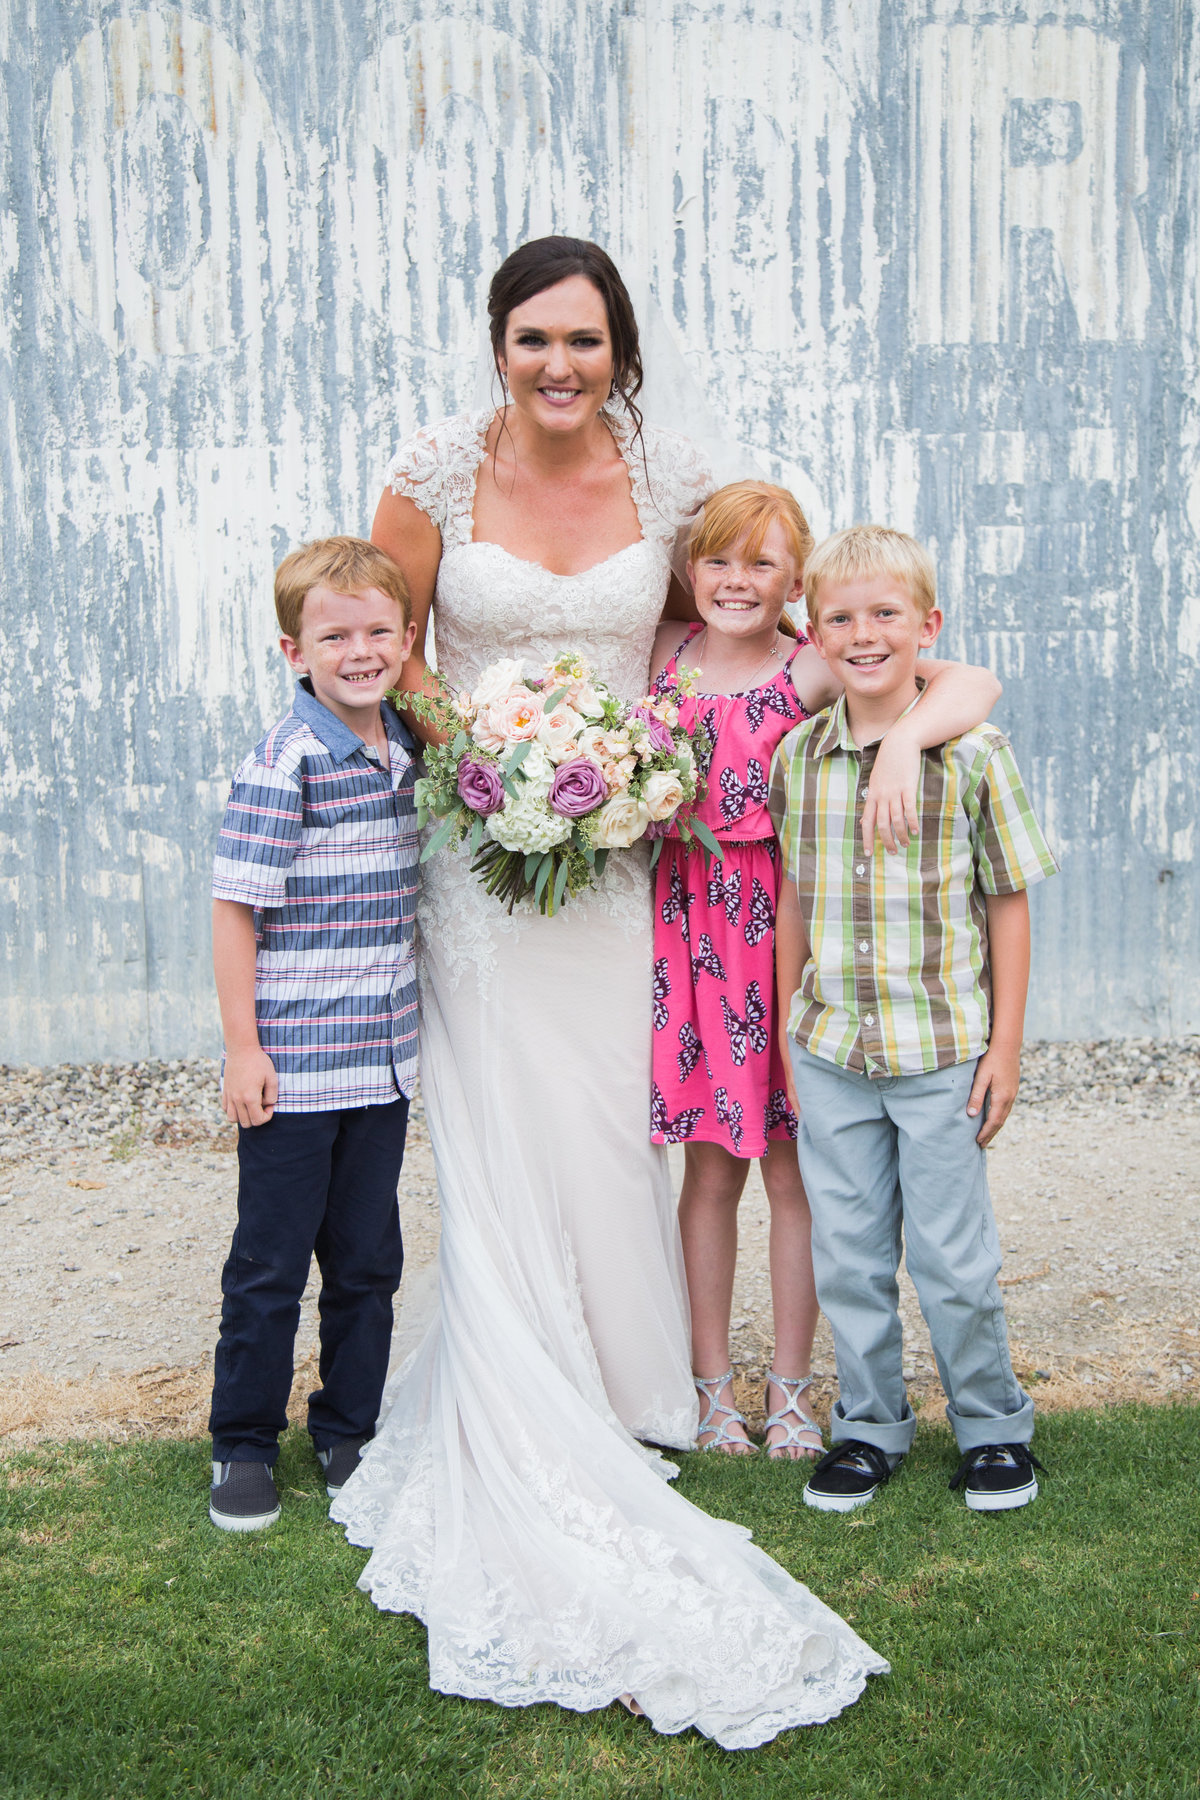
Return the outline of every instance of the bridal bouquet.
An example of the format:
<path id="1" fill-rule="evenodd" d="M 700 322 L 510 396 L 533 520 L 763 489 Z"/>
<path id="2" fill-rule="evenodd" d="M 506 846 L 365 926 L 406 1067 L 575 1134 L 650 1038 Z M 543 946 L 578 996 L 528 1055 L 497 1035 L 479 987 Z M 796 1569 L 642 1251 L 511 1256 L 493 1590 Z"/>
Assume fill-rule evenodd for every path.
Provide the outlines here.
<path id="1" fill-rule="evenodd" d="M 509 909 L 528 896 L 548 915 L 599 878 L 610 851 L 627 848 L 646 835 L 658 836 L 679 811 L 695 801 L 701 781 L 691 743 L 673 702 L 650 695 L 629 703 L 612 694 L 576 653 L 565 653 L 530 675 L 518 659 L 500 660 L 483 669 L 472 692 L 402 696 L 409 709 L 445 734 L 447 741 L 424 751 L 427 773 L 415 783 L 419 824 L 441 820 L 422 852 L 423 861 L 448 844 L 468 841 L 474 873 Z M 717 842 L 699 821 L 680 818 L 680 834 L 715 853 Z"/>

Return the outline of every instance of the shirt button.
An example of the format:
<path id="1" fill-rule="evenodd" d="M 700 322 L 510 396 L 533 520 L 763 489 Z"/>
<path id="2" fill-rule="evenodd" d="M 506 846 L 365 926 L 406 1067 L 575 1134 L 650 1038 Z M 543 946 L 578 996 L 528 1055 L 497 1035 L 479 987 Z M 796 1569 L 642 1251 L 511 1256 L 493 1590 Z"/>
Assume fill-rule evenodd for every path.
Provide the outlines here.
<path id="1" fill-rule="evenodd" d="M 864 1016 L 864 1023 L 868 1026 L 873 1026 L 875 1022 L 875 1018 L 873 1014 L 869 1013 Z"/>
<path id="2" fill-rule="evenodd" d="M 869 944 L 867 940 L 860 940 L 858 947 L 861 953 L 866 953 L 869 948 Z"/>
<path id="3" fill-rule="evenodd" d="M 856 866 L 856 875 L 863 876 L 865 872 L 865 864 L 860 864 Z"/>

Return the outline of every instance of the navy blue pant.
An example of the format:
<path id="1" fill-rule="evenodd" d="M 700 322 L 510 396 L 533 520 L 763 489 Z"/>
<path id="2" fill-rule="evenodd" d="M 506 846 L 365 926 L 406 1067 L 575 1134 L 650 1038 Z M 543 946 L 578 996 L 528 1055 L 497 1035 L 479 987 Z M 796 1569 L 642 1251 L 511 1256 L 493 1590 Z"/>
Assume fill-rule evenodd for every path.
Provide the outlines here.
<path id="1" fill-rule="evenodd" d="M 342 1440 L 373 1436 L 387 1370 L 395 1296 L 404 1263 L 396 1194 L 406 1135 L 408 1101 L 399 1097 L 394 1103 L 317 1113 L 278 1113 L 260 1127 L 239 1128 L 238 1222 L 222 1278 L 223 1302 L 210 1422 L 215 1461 L 276 1461 L 293 1375 L 293 1353 L 302 1297 L 314 1251 L 321 1271 L 319 1389 L 309 1397 L 308 1427 L 318 1449 L 329 1449 Z"/>

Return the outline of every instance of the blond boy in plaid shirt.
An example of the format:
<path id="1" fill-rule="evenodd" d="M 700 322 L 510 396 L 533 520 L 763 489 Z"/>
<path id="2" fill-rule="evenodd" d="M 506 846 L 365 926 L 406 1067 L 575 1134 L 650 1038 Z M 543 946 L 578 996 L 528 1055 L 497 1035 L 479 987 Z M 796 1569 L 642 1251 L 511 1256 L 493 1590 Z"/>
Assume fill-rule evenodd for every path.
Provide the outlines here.
<path id="1" fill-rule="evenodd" d="M 1056 870 L 1003 733 L 987 724 L 922 754 L 906 836 L 891 855 L 862 846 L 862 811 L 878 741 L 920 696 L 919 657 L 942 627 L 932 562 L 906 533 L 860 525 L 830 538 L 809 558 L 804 581 L 813 641 L 845 687 L 844 698 L 785 738 L 773 762 L 769 803 L 782 849 L 783 877 L 777 921 L 779 1008 L 801 1124 L 798 1152 L 811 1210 L 817 1296 L 834 1332 L 839 1378 L 830 1452 L 813 1467 L 804 1500 L 823 1510 L 849 1511 L 871 1500 L 912 1444 L 916 1421 L 905 1396 L 896 1275 L 902 1244 L 930 1335 L 962 1459 L 953 1481 L 974 1511 L 1024 1506 L 1036 1496 L 1032 1402 L 1013 1374 L 997 1277 L 1001 1257 L 987 1189 L 984 1150 L 1008 1115 L 1016 1095 L 1029 962 L 1028 886 Z"/>

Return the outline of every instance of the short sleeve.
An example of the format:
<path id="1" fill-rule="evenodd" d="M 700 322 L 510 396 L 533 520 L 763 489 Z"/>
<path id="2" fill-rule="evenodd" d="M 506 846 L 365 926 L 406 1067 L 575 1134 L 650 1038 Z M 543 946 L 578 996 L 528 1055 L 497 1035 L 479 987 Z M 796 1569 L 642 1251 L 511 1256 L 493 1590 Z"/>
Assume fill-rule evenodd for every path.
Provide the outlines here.
<path id="1" fill-rule="evenodd" d="M 776 749 L 771 764 L 768 791 L 767 808 L 786 863 L 788 855 L 787 832 L 788 799 L 787 782 L 788 760 L 785 749 L 786 737 Z"/>
<path id="2" fill-rule="evenodd" d="M 705 455 L 695 443 L 680 434 L 647 425 L 643 428 L 641 445 L 622 420 L 609 418 L 621 442 L 644 535 L 665 542 L 672 551 L 672 567 L 681 567 L 686 558 L 686 540 L 694 516 L 718 486 Z"/>
<path id="3" fill-rule="evenodd" d="M 266 908 L 280 905 L 302 837 L 303 798 L 299 772 L 272 764 L 255 753 L 244 761 L 234 777 L 220 831 L 214 863 L 212 898 L 232 901 L 254 908 Z"/>
<path id="4" fill-rule="evenodd" d="M 412 500 L 440 530 L 445 526 L 447 497 L 444 465 L 438 454 L 438 427 L 426 427 L 404 442 L 395 453 L 386 471 L 385 485 L 392 493 Z"/>
<path id="5" fill-rule="evenodd" d="M 689 528 L 697 513 L 716 490 L 718 484 L 707 458 L 701 449 L 691 440 L 671 434 L 672 463 L 672 504 L 677 528 Z"/>
<path id="6" fill-rule="evenodd" d="M 1004 895 L 1018 892 L 1056 873 L 1059 868 L 1030 802 L 1006 739 L 992 746 L 968 802 L 972 835 L 980 887 L 986 895 Z"/>
<path id="7" fill-rule="evenodd" d="M 477 470 L 483 454 L 489 414 L 459 414 L 422 428 L 402 443 L 389 464 L 385 476 L 385 488 L 414 502 L 444 536 L 454 542 L 464 535 L 469 538 Z"/>

